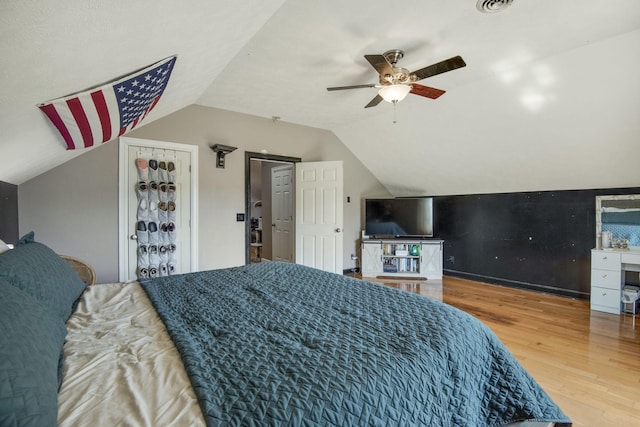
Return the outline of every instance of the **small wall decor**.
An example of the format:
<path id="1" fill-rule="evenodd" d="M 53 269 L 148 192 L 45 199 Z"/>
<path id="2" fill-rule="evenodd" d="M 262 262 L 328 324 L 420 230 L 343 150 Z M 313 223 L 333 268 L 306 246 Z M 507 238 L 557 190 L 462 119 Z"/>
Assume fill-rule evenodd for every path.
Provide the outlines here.
<path id="1" fill-rule="evenodd" d="M 230 146 L 221 144 L 210 145 L 210 147 L 216 154 L 216 168 L 225 168 L 225 155 L 236 150 L 238 148 Z"/>

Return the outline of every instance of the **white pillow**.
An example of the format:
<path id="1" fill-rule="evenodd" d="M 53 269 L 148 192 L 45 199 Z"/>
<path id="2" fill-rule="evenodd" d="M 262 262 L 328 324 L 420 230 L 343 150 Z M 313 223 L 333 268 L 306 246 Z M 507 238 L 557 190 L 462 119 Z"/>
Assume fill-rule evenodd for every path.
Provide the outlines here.
<path id="1" fill-rule="evenodd" d="M 0 240 L 0 254 L 9 250 L 10 249 L 11 249 L 4 241 Z"/>

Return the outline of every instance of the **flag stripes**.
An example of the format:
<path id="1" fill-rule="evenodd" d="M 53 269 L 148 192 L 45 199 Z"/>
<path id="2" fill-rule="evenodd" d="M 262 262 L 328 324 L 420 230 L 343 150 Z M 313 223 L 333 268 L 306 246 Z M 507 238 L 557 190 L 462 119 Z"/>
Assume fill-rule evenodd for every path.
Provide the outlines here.
<path id="1" fill-rule="evenodd" d="M 135 73 L 93 89 L 51 101 L 38 106 L 58 130 L 66 143 L 68 149 L 86 148 L 101 143 L 106 142 L 135 128 L 157 104 L 167 84 L 176 59 L 174 55 Z"/>

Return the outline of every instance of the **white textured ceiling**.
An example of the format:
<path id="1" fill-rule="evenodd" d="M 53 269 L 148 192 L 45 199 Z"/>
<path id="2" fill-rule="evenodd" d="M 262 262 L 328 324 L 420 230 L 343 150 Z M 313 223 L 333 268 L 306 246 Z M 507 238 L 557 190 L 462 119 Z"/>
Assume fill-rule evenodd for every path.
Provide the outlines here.
<path id="1" fill-rule="evenodd" d="M 193 103 L 265 117 L 280 116 L 281 120 L 331 130 L 395 195 L 448 194 L 640 186 L 640 0 L 587 1 L 581 0 L 515 0 L 510 8 L 495 14 L 478 13 L 474 0 L 406 0 L 398 4 L 373 0 L 309 0 L 220 2 L 116 1 L 107 2 L 71 0 L 54 2 L 0 1 L 0 53 L 6 63 L 1 67 L 0 158 L 23 158 L 19 164 L 3 162 L 0 180 L 19 183 L 73 156 L 51 140 L 57 136 L 36 107 L 37 103 L 105 81 L 175 53 L 180 56 L 169 85 L 151 120 Z M 409 94 L 395 109 L 387 102 L 368 109 L 362 108 L 377 94 L 374 88 L 327 93 L 326 87 L 377 82 L 376 72 L 362 57 L 398 48 L 407 52 L 400 65 L 412 70 L 461 54 L 468 66 L 419 82 L 448 91 L 436 101 Z"/>
<path id="2" fill-rule="evenodd" d="M 179 55 L 169 83 L 160 102 L 145 120 L 147 123 L 194 103 L 225 66 L 281 5 L 285 0 L 244 0 L 237 2 L 214 0 L 173 1 L 169 0 L 54 0 L 0 0 L 0 160 L 0 181 L 19 184 L 76 156 L 83 154 L 88 150 L 67 151 L 61 137 L 36 106 L 40 103 L 86 89 L 138 70 L 174 54 Z"/>

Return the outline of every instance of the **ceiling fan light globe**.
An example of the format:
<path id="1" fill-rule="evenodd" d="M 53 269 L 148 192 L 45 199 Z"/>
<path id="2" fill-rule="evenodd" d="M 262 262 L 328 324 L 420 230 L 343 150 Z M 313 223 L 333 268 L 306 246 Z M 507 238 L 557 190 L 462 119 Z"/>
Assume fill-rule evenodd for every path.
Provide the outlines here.
<path id="1" fill-rule="evenodd" d="M 381 97 L 387 102 L 392 103 L 396 102 L 401 101 L 406 97 L 411 90 L 411 86 L 403 84 L 397 84 L 393 85 L 383 86 L 378 92 Z"/>

